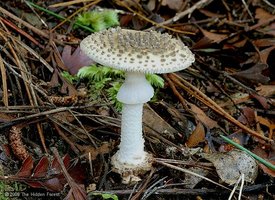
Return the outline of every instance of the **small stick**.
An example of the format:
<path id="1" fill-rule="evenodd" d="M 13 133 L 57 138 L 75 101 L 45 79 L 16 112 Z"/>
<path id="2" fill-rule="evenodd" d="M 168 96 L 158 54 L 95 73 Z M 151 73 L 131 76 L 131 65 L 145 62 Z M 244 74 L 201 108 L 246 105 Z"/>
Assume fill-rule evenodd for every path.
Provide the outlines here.
<path id="1" fill-rule="evenodd" d="M 210 179 L 199 174 L 193 172 L 187 169 L 176 166 L 168 163 L 157 160 L 155 160 L 155 162 L 175 170 L 190 174 L 191 175 L 198 177 L 214 184 L 223 188 L 231 191 L 231 189 L 220 184 Z"/>
<path id="2" fill-rule="evenodd" d="M 246 132 L 252 135 L 265 141 L 271 142 L 272 140 L 268 138 L 249 128 L 238 121 L 224 110 L 216 103 L 208 97 L 198 89 L 191 84 L 187 81 L 186 81 L 177 75 L 173 73 L 168 75 L 176 84 L 185 90 L 189 93 L 195 96 L 199 100 L 203 103 L 210 107 L 213 110 L 223 116 L 229 121 L 233 124 L 237 126 Z"/>
<path id="3" fill-rule="evenodd" d="M 177 14 L 176 15 L 176 16 L 156 25 L 158 28 L 158 26 L 162 27 L 161 26 L 169 24 L 175 22 L 179 20 L 187 15 L 189 15 L 195 11 L 197 9 L 199 9 L 212 2 L 214 0 L 200 0 L 191 7 L 189 9 L 185 10 L 184 11 Z"/>

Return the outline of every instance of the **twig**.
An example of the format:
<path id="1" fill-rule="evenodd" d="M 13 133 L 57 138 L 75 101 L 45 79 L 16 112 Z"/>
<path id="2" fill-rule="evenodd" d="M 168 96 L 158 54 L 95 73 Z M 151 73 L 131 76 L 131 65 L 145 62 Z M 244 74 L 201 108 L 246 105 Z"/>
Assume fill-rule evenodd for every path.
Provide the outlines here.
<path id="1" fill-rule="evenodd" d="M 166 177 L 164 177 L 158 180 L 149 187 L 144 193 L 141 199 L 142 200 L 146 199 L 152 194 L 156 191 L 156 189 L 158 188 L 154 187 L 160 183 L 163 183 L 164 180 L 168 178 Z"/>
<path id="2" fill-rule="evenodd" d="M 225 193 L 229 193 L 224 190 L 220 191 L 219 191 L 216 189 L 204 189 L 206 188 L 200 189 L 184 189 L 174 188 L 170 189 L 159 189 L 152 194 L 159 195 L 170 195 L 168 196 L 177 195 L 181 195 L 181 197 L 187 195 L 191 196 L 190 195 L 194 196 L 211 194 L 218 193 L 220 194 Z M 130 193 L 134 191 L 130 189 L 124 189 L 122 190 L 117 190 L 99 191 L 92 191 L 95 193 L 99 192 L 100 193 L 104 193 L 122 195 L 127 195 L 132 194 Z"/>
<path id="3" fill-rule="evenodd" d="M 5 106 L 7 107 L 9 106 L 8 99 L 8 91 L 7 82 L 6 69 L 3 62 L 2 56 L 0 54 L 0 65 L 1 75 L 2 83 L 3 97 L 2 99 Z"/>
<path id="4" fill-rule="evenodd" d="M 150 173 L 147 177 L 146 181 L 145 182 L 139 190 L 131 199 L 132 200 L 137 200 L 141 198 L 139 198 L 140 196 L 143 192 L 149 183 L 153 174 L 154 174 L 155 170 L 156 169 L 152 169 L 150 172 Z"/>
<path id="5" fill-rule="evenodd" d="M 254 22 L 254 19 L 252 14 L 248 7 L 247 2 L 246 4 L 245 0 L 242 0 L 242 2 L 244 5 L 244 6 L 248 13 L 253 22 Z"/>
<path id="6" fill-rule="evenodd" d="M 19 23 L 23 25 L 31 30 L 35 33 L 45 38 L 50 38 L 49 34 L 41 30 L 36 28 L 30 24 L 21 19 L 8 11 L 1 7 L 0 8 L 0 12 L 8 16 Z"/>
<path id="7" fill-rule="evenodd" d="M 60 23 L 50 30 L 52 31 L 56 30 L 56 29 L 68 21 L 73 17 L 83 10 L 85 10 L 85 9 L 90 7 L 94 5 L 99 3 L 99 2 L 103 0 L 99 0 L 92 2 L 89 4 L 82 7 L 76 11 L 75 12 L 65 19 Z M 77 22 L 76 24 L 78 24 Z"/>
<path id="8" fill-rule="evenodd" d="M 59 135 L 69 144 L 71 148 L 74 152 L 74 153 L 78 155 L 79 154 L 79 150 L 77 148 L 74 144 L 63 132 L 56 123 L 53 123 L 54 127 Z"/>
<path id="9" fill-rule="evenodd" d="M 0 17 L 0 20 L 7 25 L 18 32 L 19 33 L 24 36 L 36 45 L 40 47 L 40 48 L 44 48 L 44 46 L 39 43 L 39 42 L 26 32 L 18 27 L 14 24 L 8 20 L 4 19 L 5 18 Z"/>
<path id="10" fill-rule="evenodd" d="M 272 140 L 268 138 L 249 128 L 238 121 L 224 110 L 216 103 L 211 99 L 208 97 L 198 89 L 187 81 L 183 79 L 177 75 L 173 73 L 168 75 L 176 84 L 185 90 L 189 93 L 195 96 L 196 96 L 197 99 L 208 106 L 213 110 L 223 116 L 229 121 L 243 130 L 248 133 L 252 135 L 265 141 L 271 142 Z"/>
<path id="11" fill-rule="evenodd" d="M 235 184 L 233 189 L 232 190 L 228 199 L 229 200 L 231 200 L 239 184 L 241 180 L 244 180 L 244 174 L 242 173 L 239 178 Z M 241 193 L 242 192 L 238 193 L 241 194 Z"/>
<path id="12" fill-rule="evenodd" d="M 11 70 L 14 75 L 20 78 L 25 82 L 29 84 L 29 85 L 33 87 L 47 99 L 48 97 L 49 96 L 38 87 L 31 82 L 30 83 L 29 79 L 24 78 L 21 74 L 17 73 L 10 64 L 3 60 L 3 61 L 5 64 L 9 69 L 10 70 Z M 33 107 L 38 107 L 38 105 L 30 105 Z"/>
<path id="13" fill-rule="evenodd" d="M 163 22 L 158 24 L 157 26 L 160 26 L 169 24 L 175 22 L 179 20 L 187 15 L 189 15 L 195 11 L 197 9 L 199 9 L 212 2 L 214 0 L 201 0 L 199 1 L 193 5 L 193 6 L 186 10 L 177 14 L 174 17 Z"/>
<path id="14" fill-rule="evenodd" d="M 124 3 L 123 1 L 116 0 L 115 2 L 120 6 L 122 6 L 128 9 L 128 10 L 136 15 L 142 19 L 148 22 L 157 27 L 160 27 L 165 29 L 170 30 L 174 32 L 186 34 L 190 34 L 194 35 L 194 33 L 192 32 L 183 31 L 172 28 L 164 25 L 165 24 L 154 22 L 156 21 L 151 20 L 139 13 L 135 11 Z"/>
<path id="15" fill-rule="evenodd" d="M 67 107 L 60 107 L 62 108 L 58 108 L 48 111 L 37 113 L 30 115 L 18 118 L 15 119 L 5 123 L 1 124 L 0 125 L 0 130 L 7 127 L 17 124 L 21 123 L 21 121 L 28 120 L 43 116 L 49 115 L 60 112 L 65 111 L 71 109 Z"/>
<path id="16" fill-rule="evenodd" d="M 167 75 L 168 74 L 165 74 L 163 75 L 166 80 L 168 83 L 173 92 L 179 100 L 182 105 L 183 106 L 185 110 L 189 110 L 188 106 L 186 102 L 186 101 L 179 92 L 176 88 L 173 82 Z"/>
<path id="17" fill-rule="evenodd" d="M 70 6 L 74 4 L 83 3 L 92 1 L 94 0 L 72 0 L 68 2 L 63 2 L 54 4 L 49 6 L 51 8 L 61 7 Z"/>
<path id="18" fill-rule="evenodd" d="M 70 20 L 66 20 L 66 18 L 49 10 L 35 4 L 29 1 L 26 1 L 26 3 L 36 8 L 49 14 L 59 19 L 64 20 L 71 22 Z M 90 28 L 86 26 L 79 23 L 73 23 L 76 25 L 90 32 L 94 32 L 93 29 Z"/>
<path id="19" fill-rule="evenodd" d="M 216 182 L 211 180 L 212 179 L 210 179 L 199 174 L 193 172 L 187 169 L 183 168 L 173 165 L 172 165 L 168 163 L 156 160 L 155 161 L 155 162 L 170 168 L 173 169 L 186 173 L 187 173 L 194 176 L 198 177 L 214 184 L 223 188 L 231 191 L 231 189 Z"/>

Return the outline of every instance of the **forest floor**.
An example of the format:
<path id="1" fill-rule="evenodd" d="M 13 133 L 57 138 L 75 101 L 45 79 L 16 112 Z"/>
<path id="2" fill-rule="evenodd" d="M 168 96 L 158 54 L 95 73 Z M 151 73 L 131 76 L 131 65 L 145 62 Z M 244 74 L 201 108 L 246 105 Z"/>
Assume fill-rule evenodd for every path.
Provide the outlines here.
<path id="1" fill-rule="evenodd" d="M 271 0 L 214 1 L 210 0 L 109 0 L 75 0 L 71 1 L 51 0 L 15 0 L 7 1 L 0 1 L 0 131 L 0 199 L 115 199 L 256 199 L 275 199 L 275 38 L 275 3 Z M 79 49 L 80 42 L 91 33 L 118 26 L 135 30 L 154 30 L 171 35 L 184 43 L 194 53 L 196 60 L 189 68 L 175 73 L 151 76 L 150 80 L 155 89 L 155 97 L 144 106 L 143 122 L 146 151 L 151 153 L 154 157 L 152 170 L 140 176 L 141 181 L 130 184 L 123 184 L 120 175 L 112 171 L 111 158 L 118 149 L 120 139 L 121 103 L 116 100 L 116 94 L 124 78 L 124 72 L 114 70 L 98 64 L 87 58 Z M 80 76 L 80 70 L 88 73 Z"/>

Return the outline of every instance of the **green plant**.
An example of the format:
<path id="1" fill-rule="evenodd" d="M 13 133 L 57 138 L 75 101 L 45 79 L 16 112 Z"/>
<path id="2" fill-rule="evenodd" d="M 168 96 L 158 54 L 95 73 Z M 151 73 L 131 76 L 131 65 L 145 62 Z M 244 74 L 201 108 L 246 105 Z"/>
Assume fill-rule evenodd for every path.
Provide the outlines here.
<path id="1" fill-rule="evenodd" d="M 95 65 L 93 65 L 88 67 L 84 67 L 80 69 L 77 75 L 80 78 L 84 78 L 88 79 L 89 94 L 92 99 L 96 99 L 101 98 L 101 94 L 105 93 L 109 100 L 114 106 L 116 109 L 120 111 L 122 107 L 122 105 L 116 98 L 118 91 L 119 90 L 121 85 L 122 85 L 125 74 L 123 71 L 111 68 L 105 66 L 101 66 L 99 67 Z M 160 76 L 153 74 L 147 74 L 146 77 L 150 84 L 157 88 L 162 88 L 164 85 L 164 81 Z"/>
<path id="2" fill-rule="evenodd" d="M 105 200 L 109 199 L 118 200 L 118 196 L 114 194 L 106 193 L 101 193 L 93 192 L 88 195 L 90 196 L 101 196 L 101 198 Z"/>
<path id="3" fill-rule="evenodd" d="M 119 25 L 119 23 L 118 16 L 116 12 L 111 10 L 106 10 L 104 11 L 91 11 L 80 14 L 77 18 L 76 21 L 77 24 L 82 24 L 82 25 L 90 27 L 96 32 L 100 31 L 113 26 Z"/>
<path id="4" fill-rule="evenodd" d="M 79 77 L 71 75 L 69 72 L 65 71 L 63 71 L 62 73 L 61 71 L 61 76 L 66 79 L 69 83 L 73 84 L 75 82 L 79 80 Z"/>

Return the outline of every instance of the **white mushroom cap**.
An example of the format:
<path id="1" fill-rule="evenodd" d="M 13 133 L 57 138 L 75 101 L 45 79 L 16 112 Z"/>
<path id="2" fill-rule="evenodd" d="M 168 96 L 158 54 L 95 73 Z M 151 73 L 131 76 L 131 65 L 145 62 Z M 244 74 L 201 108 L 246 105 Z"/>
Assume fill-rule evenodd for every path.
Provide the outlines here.
<path id="1" fill-rule="evenodd" d="M 191 51 L 179 40 L 171 38 L 171 36 L 167 34 L 162 34 L 155 31 L 148 31 L 150 32 L 132 30 L 117 28 L 112 28 L 105 31 L 94 33 L 84 39 L 80 44 L 81 50 L 97 63 L 107 66 L 126 71 L 140 72 L 145 73 L 169 73 L 185 69 L 193 63 L 195 59 Z"/>

